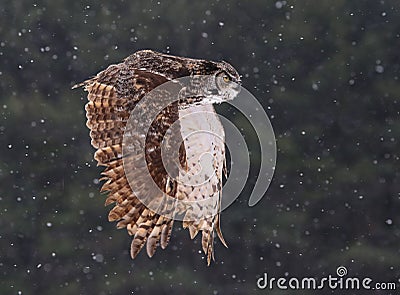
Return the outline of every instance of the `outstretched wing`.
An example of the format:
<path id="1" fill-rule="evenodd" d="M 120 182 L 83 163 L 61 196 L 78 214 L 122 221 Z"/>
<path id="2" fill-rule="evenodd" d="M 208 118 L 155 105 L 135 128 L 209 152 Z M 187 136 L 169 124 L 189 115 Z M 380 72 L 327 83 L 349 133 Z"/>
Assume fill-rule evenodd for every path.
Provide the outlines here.
<path id="1" fill-rule="evenodd" d="M 143 178 L 135 167 L 136 160 L 135 153 L 123 155 L 123 137 L 129 117 L 135 107 L 147 94 L 158 86 L 172 79 L 187 75 L 187 69 L 177 62 L 170 65 L 171 69 L 162 74 L 159 70 L 158 62 L 149 64 L 153 51 L 139 51 L 126 59 L 123 63 L 112 65 L 92 78 L 76 86 L 83 86 L 88 93 L 88 101 L 86 105 L 87 125 L 90 129 L 91 143 L 96 149 L 95 158 L 99 165 L 105 166 L 102 180 L 106 180 L 101 190 L 108 193 L 105 205 L 115 204 L 108 216 L 109 221 L 117 221 L 117 228 L 126 228 L 129 234 L 133 236 L 131 247 L 131 257 L 135 257 L 147 242 L 146 250 L 149 257 L 153 256 L 158 245 L 165 249 L 168 244 L 173 224 L 173 215 L 161 215 L 145 206 L 131 189 L 142 188 Z M 189 228 L 190 235 L 193 239 L 198 232 L 202 230 L 202 247 L 207 257 L 208 265 L 213 255 L 214 232 L 216 232 L 224 245 L 226 245 L 221 233 L 219 223 L 219 213 L 221 198 L 222 178 L 225 161 L 224 130 L 212 105 L 189 107 L 179 110 L 177 101 L 166 107 L 152 123 L 147 133 L 138 136 L 146 136 L 145 147 L 145 158 L 149 172 L 160 190 L 160 194 L 150 196 L 156 205 L 163 194 L 168 195 L 178 200 L 184 200 L 186 205 L 175 209 L 167 202 L 167 209 L 185 216 L 183 226 Z M 179 118 L 179 123 L 175 125 L 180 132 L 174 132 L 170 146 L 176 146 L 185 138 L 178 150 L 180 166 L 187 168 L 176 171 L 179 182 L 171 178 L 164 167 L 161 155 L 161 145 L 166 132 Z M 199 178 L 195 174 L 203 168 L 207 170 L 202 185 L 190 185 Z M 212 133 L 198 133 L 188 136 L 193 131 L 206 129 Z M 208 161 L 201 162 L 203 154 L 209 154 Z M 196 112 L 201 114 L 194 117 L 190 116 L 184 119 L 185 115 L 191 114 Z M 130 169 L 124 169 L 124 165 L 128 165 Z"/>
<path id="2" fill-rule="evenodd" d="M 83 86 L 88 93 L 88 102 L 86 106 L 87 125 L 90 129 L 91 143 L 96 149 L 95 158 L 99 165 L 105 166 L 102 180 L 106 181 L 102 187 L 101 191 L 109 192 L 105 204 L 115 204 L 108 217 L 109 221 L 118 221 L 117 228 L 127 228 L 129 234 L 133 236 L 131 247 L 131 253 L 132 259 L 136 256 L 147 241 L 147 254 L 152 257 L 158 244 L 163 248 L 167 247 L 173 224 L 173 220 L 155 213 L 142 204 L 132 191 L 131 186 L 140 186 L 140 176 L 135 183 L 135 178 L 130 178 L 131 182 L 129 185 L 124 169 L 122 149 L 124 129 L 130 114 L 136 105 L 147 93 L 168 80 L 163 76 L 143 70 L 133 69 L 124 63 L 120 63 L 109 67 L 91 79 L 76 86 Z M 160 161 L 161 157 L 159 146 L 166 131 L 178 118 L 178 109 L 177 104 L 171 104 L 162 111 L 161 115 L 151 125 L 146 141 L 146 159 L 151 175 L 156 183 L 164 192 L 174 196 L 176 192 L 167 187 L 168 175 Z M 173 184 L 169 186 L 173 188 L 177 186 Z M 185 158 L 183 153 L 181 159 Z"/>

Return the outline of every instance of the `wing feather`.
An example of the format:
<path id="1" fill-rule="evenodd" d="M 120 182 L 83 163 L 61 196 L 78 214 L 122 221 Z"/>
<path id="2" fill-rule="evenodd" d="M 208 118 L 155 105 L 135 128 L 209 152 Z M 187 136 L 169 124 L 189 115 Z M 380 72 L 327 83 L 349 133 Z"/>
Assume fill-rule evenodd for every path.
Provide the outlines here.
<path id="1" fill-rule="evenodd" d="M 147 254 L 152 257 L 157 246 L 160 242 L 163 249 L 167 246 L 172 228 L 172 220 L 161 216 L 146 208 L 134 194 L 127 179 L 126 173 L 134 173 L 134 169 L 125 170 L 123 165 L 122 144 L 124 131 L 131 112 L 137 104 L 148 92 L 167 81 L 166 77 L 143 70 L 129 68 L 126 64 L 120 63 L 109 67 L 92 78 L 76 86 L 83 86 L 88 93 L 88 102 L 85 107 L 87 120 L 87 126 L 90 130 L 91 143 L 96 149 L 95 158 L 99 165 L 106 167 L 102 174 L 105 181 L 100 191 L 108 193 L 105 205 L 115 204 L 108 214 L 109 221 L 117 221 L 117 228 L 127 228 L 128 233 L 133 237 L 131 245 L 131 255 L 133 259 L 138 254 L 148 239 Z M 154 122 L 153 133 L 149 132 L 150 147 L 160 144 L 166 128 L 178 118 L 177 104 L 166 109 L 164 113 L 164 122 Z M 163 166 L 160 156 L 157 151 L 146 154 L 146 159 L 153 169 L 152 176 L 160 187 L 165 188 L 166 171 Z"/>

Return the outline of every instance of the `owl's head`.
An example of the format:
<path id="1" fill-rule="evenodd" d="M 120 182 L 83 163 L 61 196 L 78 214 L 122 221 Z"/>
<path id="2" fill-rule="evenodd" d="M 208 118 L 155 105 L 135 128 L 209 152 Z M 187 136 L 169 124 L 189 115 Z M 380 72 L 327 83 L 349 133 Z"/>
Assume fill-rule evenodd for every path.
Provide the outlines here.
<path id="1" fill-rule="evenodd" d="M 196 60 L 196 63 L 188 66 L 190 73 L 188 85 L 184 89 L 183 96 L 181 100 L 181 107 L 187 107 L 191 105 L 203 105 L 216 103 L 220 103 L 234 99 L 240 91 L 241 85 L 240 76 L 234 67 L 225 61 L 217 62 L 198 60 Z"/>
<path id="2" fill-rule="evenodd" d="M 227 100 L 232 100 L 240 91 L 240 86 L 241 82 L 239 74 L 234 67 L 225 61 L 217 62 L 217 69 L 214 75 L 215 79 L 215 92 L 217 96 L 221 98 L 221 102 Z"/>

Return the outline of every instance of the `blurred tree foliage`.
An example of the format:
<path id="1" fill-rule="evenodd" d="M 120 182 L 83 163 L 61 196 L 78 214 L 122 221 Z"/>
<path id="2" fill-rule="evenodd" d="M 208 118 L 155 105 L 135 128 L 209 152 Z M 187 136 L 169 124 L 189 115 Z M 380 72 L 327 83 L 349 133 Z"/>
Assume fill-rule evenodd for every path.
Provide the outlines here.
<path id="1" fill-rule="evenodd" d="M 249 294 L 257 291 L 256 280 L 265 271 L 271 276 L 323 276 L 334 274 L 338 265 L 345 265 L 352 276 L 368 276 L 380 281 L 398 281 L 400 276 L 400 187 L 399 142 L 400 6 L 398 0 L 364 1 L 325 0 L 249 1 L 98 1 L 2 0 L 0 7 L 0 155 L 0 294 L 149 294 L 155 292 L 185 294 Z M 143 253 L 132 262 L 128 250 L 130 240 L 125 231 L 115 231 L 115 225 L 108 223 L 98 180 L 100 169 L 95 167 L 84 115 L 85 93 L 71 90 L 71 86 L 139 49 L 144 48 L 199 58 L 229 60 L 243 74 L 243 83 L 260 101 L 270 116 L 276 134 L 278 150 L 277 170 L 271 186 L 263 200 L 252 209 L 247 206 L 250 185 L 237 201 L 223 213 L 222 227 L 230 248 L 225 250 L 218 241 L 216 247 L 216 262 L 209 268 L 201 257 L 199 239 L 193 244 L 187 232 L 176 226 L 170 245 L 150 259 Z M 256 138 L 248 135 L 247 140 L 253 150 L 254 163 L 259 157 Z M 223 113 L 239 124 L 243 120 L 221 107 Z M 269 294 L 287 294 L 273 289 Z"/>

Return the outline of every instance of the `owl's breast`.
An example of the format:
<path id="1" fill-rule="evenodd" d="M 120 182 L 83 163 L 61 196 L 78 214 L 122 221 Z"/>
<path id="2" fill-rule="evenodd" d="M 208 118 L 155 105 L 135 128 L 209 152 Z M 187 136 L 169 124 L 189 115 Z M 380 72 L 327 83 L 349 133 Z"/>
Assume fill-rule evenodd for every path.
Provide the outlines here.
<path id="1" fill-rule="evenodd" d="M 181 133 L 186 153 L 187 171 L 181 171 L 179 174 L 179 191 L 190 197 L 192 191 L 201 190 L 203 196 L 213 196 L 216 192 L 222 181 L 222 171 L 225 159 L 224 130 L 219 118 L 212 105 L 205 105 L 203 106 L 195 106 L 179 111 L 179 117 L 181 129 Z"/>

